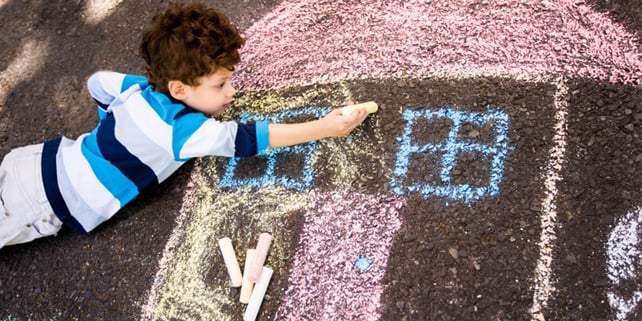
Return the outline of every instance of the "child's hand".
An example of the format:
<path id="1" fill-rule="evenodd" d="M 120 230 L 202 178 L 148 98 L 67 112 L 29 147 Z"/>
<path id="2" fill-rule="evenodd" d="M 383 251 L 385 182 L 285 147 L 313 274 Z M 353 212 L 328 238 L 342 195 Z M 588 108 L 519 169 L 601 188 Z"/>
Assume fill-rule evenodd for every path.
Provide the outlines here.
<path id="1" fill-rule="evenodd" d="M 326 129 L 329 133 L 331 137 L 345 136 L 349 134 L 367 118 L 368 114 L 367 110 L 365 108 L 361 108 L 352 112 L 347 115 L 344 115 L 341 108 L 337 108 L 332 111 L 321 119 Z"/>
<path id="2" fill-rule="evenodd" d="M 330 137 L 334 137 L 345 136 L 349 134 L 364 121 L 368 114 L 367 110 L 363 108 L 355 110 L 345 116 L 341 107 L 333 110 L 321 119 L 306 122 L 285 124 L 273 123 L 269 124 L 269 147 L 275 148 L 299 144 Z"/>

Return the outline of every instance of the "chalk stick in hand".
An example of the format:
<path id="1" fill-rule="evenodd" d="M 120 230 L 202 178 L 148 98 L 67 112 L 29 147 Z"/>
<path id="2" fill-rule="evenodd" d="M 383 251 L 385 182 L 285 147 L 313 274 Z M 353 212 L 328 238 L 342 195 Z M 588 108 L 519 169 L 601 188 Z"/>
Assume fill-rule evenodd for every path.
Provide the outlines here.
<path id="1" fill-rule="evenodd" d="M 365 108 L 368 112 L 369 113 L 374 113 L 378 111 L 378 105 L 373 101 L 369 101 L 371 102 L 366 102 L 364 103 L 346 106 L 342 108 L 342 114 L 347 115 L 358 109 L 363 108 Z"/>

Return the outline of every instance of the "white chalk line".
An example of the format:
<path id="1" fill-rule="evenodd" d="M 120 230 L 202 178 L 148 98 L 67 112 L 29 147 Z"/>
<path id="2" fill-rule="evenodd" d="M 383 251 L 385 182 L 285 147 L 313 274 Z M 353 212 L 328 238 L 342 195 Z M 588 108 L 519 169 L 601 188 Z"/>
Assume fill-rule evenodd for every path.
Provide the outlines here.
<path id="1" fill-rule="evenodd" d="M 541 232 L 539 244 L 539 255 L 535 272 L 535 286 L 531 311 L 532 320 L 545 321 L 543 313 L 551 295 L 555 290 L 552 272 L 553 249 L 555 245 L 557 224 L 557 198 L 558 192 L 557 183 L 562 180 L 561 173 L 564 163 L 567 143 L 566 139 L 568 111 L 568 88 L 562 77 L 556 81 L 557 90 L 554 97 L 555 117 L 553 144 L 549 152 L 549 161 L 547 165 L 544 179 L 545 195 L 542 201 Z"/>
<path id="2" fill-rule="evenodd" d="M 626 291 L 622 292 L 618 291 L 621 283 L 625 283 L 628 280 L 635 280 L 638 276 L 641 267 L 642 253 L 639 248 L 640 244 L 639 235 L 642 230 L 642 207 L 640 207 L 626 214 L 611 232 L 607 244 L 607 252 L 608 256 L 607 265 L 607 273 L 613 287 L 607 294 L 610 306 L 615 312 L 611 320 L 618 321 L 626 321 L 631 312 L 637 307 L 642 300 L 642 288 L 639 284 L 637 289 L 625 297 Z"/>

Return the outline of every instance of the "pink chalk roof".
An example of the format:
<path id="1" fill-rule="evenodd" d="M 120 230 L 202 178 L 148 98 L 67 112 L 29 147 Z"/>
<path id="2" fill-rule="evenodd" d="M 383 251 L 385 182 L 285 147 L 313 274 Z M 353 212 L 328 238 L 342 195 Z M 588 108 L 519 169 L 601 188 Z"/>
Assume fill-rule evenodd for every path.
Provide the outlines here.
<path id="1" fill-rule="evenodd" d="M 245 31 L 247 42 L 243 50 L 243 60 L 236 75 L 236 80 L 243 88 L 278 87 L 321 81 L 334 81 L 342 79 L 384 77 L 444 77 L 451 78 L 496 76 L 535 79 L 553 79 L 561 75 L 634 85 L 642 84 L 642 49 L 638 37 L 610 19 L 607 14 L 594 10 L 590 5 L 568 0 L 552 1 L 512 1 L 490 0 L 468 1 L 414 1 L 346 0 L 320 1 L 285 1 Z"/>

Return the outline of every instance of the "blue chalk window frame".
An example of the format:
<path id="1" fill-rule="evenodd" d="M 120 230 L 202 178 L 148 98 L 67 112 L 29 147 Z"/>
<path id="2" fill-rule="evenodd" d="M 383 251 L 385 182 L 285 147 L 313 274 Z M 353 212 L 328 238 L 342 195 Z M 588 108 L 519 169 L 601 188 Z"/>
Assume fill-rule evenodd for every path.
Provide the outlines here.
<path id="1" fill-rule="evenodd" d="M 288 147 L 269 149 L 266 154 L 254 156 L 266 158 L 266 170 L 260 177 L 241 178 L 234 176 L 241 158 L 235 157 L 229 159 L 224 173 L 220 182 L 220 187 L 225 188 L 237 189 L 243 187 L 257 188 L 275 186 L 282 186 L 287 189 L 296 190 L 302 192 L 306 192 L 310 190 L 315 176 L 315 171 L 312 163 L 314 154 L 317 148 L 317 141 Z M 327 107 L 306 107 L 293 110 L 288 110 L 268 115 L 264 115 L 245 113 L 241 113 L 239 121 L 242 123 L 248 123 L 262 121 L 268 121 L 276 123 L 282 123 L 289 119 L 293 119 L 304 116 L 311 116 L 319 118 L 328 113 L 331 109 Z M 276 175 L 275 171 L 278 165 L 277 156 L 291 154 L 297 154 L 304 155 L 304 163 L 301 177 L 292 177 L 284 175 Z"/>
<path id="2" fill-rule="evenodd" d="M 392 190 L 399 195 L 410 193 L 419 193 L 426 199 L 433 195 L 467 203 L 473 202 L 486 197 L 499 195 L 500 183 L 503 177 L 504 167 L 504 162 L 510 149 L 508 142 L 509 116 L 505 113 L 489 106 L 487 112 L 477 112 L 458 110 L 449 108 L 418 110 L 404 110 L 403 117 L 406 123 L 397 155 L 391 183 Z M 460 153 L 480 153 L 485 160 L 492 156 L 490 163 L 490 172 L 488 184 L 483 186 L 475 186 L 471 184 L 452 184 L 451 174 L 456 165 L 457 159 Z M 414 153 L 428 153 L 439 154 L 440 163 L 436 164 L 440 170 L 440 178 L 444 185 L 434 185 L 423 183 L 404 185 L 404 179 L 407 175 L 409 156 Z M 444 142 L 433 144 L 418 145 L 413 142 L 411 137 L 416 121 L 422 117 L 430 122 L 446 119 L 452 120 L 452 125 Z M 494 141 L 490 144 L 480 143 L 469 137 L 462 139 L 460 131 L 463 123 L 471 123 L 477 126 L 483 126 L 493 123 Z"/>

